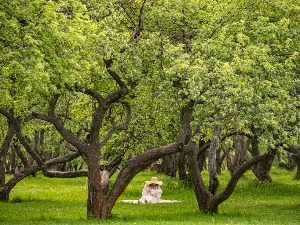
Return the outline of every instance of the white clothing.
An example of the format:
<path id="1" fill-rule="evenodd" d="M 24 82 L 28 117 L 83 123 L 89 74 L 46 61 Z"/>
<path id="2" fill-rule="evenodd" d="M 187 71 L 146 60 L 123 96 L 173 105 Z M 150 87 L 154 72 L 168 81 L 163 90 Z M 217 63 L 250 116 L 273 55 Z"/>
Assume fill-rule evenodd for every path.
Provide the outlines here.
<path id="1" fill-rule="evenodd" d="M 162 194 L 162 190 L 158 185 L 154 187 L 153 188 L 148 185 L 150 184 L 145 184 L 144 189 L 143 187 L 142 196 L 140 200 L 139 198 L 139 203 L 143 204 L 150 203 L 156 203 L 160 202 L 160 199 Z"/>

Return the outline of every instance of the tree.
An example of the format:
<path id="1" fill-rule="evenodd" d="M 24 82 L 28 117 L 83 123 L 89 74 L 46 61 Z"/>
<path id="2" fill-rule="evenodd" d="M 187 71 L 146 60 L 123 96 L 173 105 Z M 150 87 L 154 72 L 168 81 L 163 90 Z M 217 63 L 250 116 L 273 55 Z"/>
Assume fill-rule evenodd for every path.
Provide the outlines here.
<path id="1" fill-rule="evenodd" d="M 19 123 L 33 120 L 37 123 L 47 122 L 57 130 L 63 139 L 79 152 L 88 166 L 88 192 L 87 213 L 88 217 L 107 219 L 117 199 L 135 175 L 162 157 L 176 154 L 181 178 L 186 179 L 186 162 L 200 210 L 216 213 L 220 204 L 230 197 L 240 177 L 249 169 L 272 158 L 277 147 L 298 145 L 299 123 L 298 104 L 299 98 L 298 19 L 299 2 L 291 0 L 286 4 L 281 0 L 269 2 L 213 1 L 188 0 L 184 1 L 84 1 L 68 1 L 46 2 L 37 0 L 31 5 L 24 1 L 13 1 L 12 6 L 5 2 L 1 16 L 11 25 L 2 30 L 1 36 L 15 38 L 18 43 L 17 48 L 8 38 L 0 41 L 7 54 L 0 55 L 5 59 L 2 66 L 1 107 L 6 112 L 13 111 L 8 117 L 13 126 L 19 140 L 47 175 L 49 171 L 33 149 L 23 139 Z M 216 160 L 221 140 L 226 141 L 240 134 L 251 140 L 251 149 L 257 150 L 250 159 L 237 166 L 226 186 L 220 193 Z M 111 189 L 107 189 L 106 173 L 102 172 L 101 161 L 109 155 L 118 154 L 122 146 L 125 150 L 120 152 L 128 157 Z M 208 145 L 210 183 L 207 190 L 200 173 L 198 155 L 204 157 Z M 200 150 L 194 141 L 199 141 Z M 130 121 L 135 126 L 130 128 Z"/>
<path id="2" fill-rule="evenodd" d="M 155 21 L 161 30 L 171 41 L 173 48 L 165 49 L 164 57 L 169 58 L 164 64 L 166 71 L 175 82 L 179 99 L 183 102 L 191 100 L 202 103 L 195 107 L 191 129 L 201 123 L 200 139 L 211 139 L 209 153 L 210 185 L 207 191 L 198 170 L 198 165 L 196 159 L 198 148 L 192 140 L 184 142 L 190 147 L 185 147 L 189 162 L 189 169 L 200 209 L 214 213 L 218 212 L 218 205 L 227 199 L 232 193 L 237 182 L 244 172 L 254 166 L 259 164 L 256 168 L 264 168 L 263 163 L 267 162 L 269 169 L 277 148 L 284 143 L 299 142 L 293 137 L 298 119 L 297 107 L 294 103 L 298 100 L 293 93 L 299 80 L 295 67 L 298 63 L 295 57 L 298 53 L 297 45 L 300 39 L 295 38 L 298 17 L 293 10 L 297 11 L 298 3 L 292 0 L 282 8 L 283 1 L 275 1 L 267 5 L 261 2 L 246 3 L 242 2 L 229 3 L 189 1 L 182 3 L 173 1 L 168 3 L 158 2 L 162 7 L 157 9 Z M 218 193 L 218 183 L 216 169 L 216 151 L 222 134 L 226 137 L 226 133 L 243 134 L 252 140 L 252 147 L 261 150 L 250 159 L 238 167 L 222 192 Z M 201 4 L 201 10 L 195 12 Z M 262 171 L 264 177 L 268 171 Z M 255 133 L 250 127 L 255 127 Z M 170 18 L 171 21 L 163 18 Z M 212 6 L 213 10 L 209 11 Z"/>

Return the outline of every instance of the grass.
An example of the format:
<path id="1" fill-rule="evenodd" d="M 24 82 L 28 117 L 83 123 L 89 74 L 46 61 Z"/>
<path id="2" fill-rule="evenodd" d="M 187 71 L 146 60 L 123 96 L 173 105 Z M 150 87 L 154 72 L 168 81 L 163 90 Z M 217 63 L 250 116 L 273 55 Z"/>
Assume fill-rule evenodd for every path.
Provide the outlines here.
<path id="1" fill-rule="evenodd" d="M 217 215 L 205 214 L 198 210 L 194 194 L 191 187 L 167 176 L 150 172 L 143 172 L 137 175 L 120 198 L 120 199 L 139 199 L 144 182 L 153 176 L 157 176 L 164 181 L 163 188 L 163 199 L 181 200 L 181 203 L 144 205 L 136 205 L 127 203 L 123 203 L 118 201 L 112 213 L 112 218 L 106 221 L 90 220 L 86 220 L 86 212 L 87 182 L 86 178 L 67 179 L 51 178 L 45 178 L 40 174 L 36 177 L 28 177 L 17 185 L 12 191 L 9 203 L 0 203 L 0 224 L 83 224 L 159 224 L 232 224 L 299 224 L 300 218 L 300 188 L 299 181 L 293 179 L 295 173 L 276 168 L 273 168 L 271 172 L 273 183 L 269 184 L 261 183 L 256 180 L 251 172 L 247 172 L 244 177 L 240 180 L 236 189 L 232 196 L 219 207 L 219 212 Z M 220 177 L 221 186 L 222 188 L 229 177 L 228 173 L 224 172 Z M 207 174 L 204 174 L 204 179 L 207 179 Z"/>

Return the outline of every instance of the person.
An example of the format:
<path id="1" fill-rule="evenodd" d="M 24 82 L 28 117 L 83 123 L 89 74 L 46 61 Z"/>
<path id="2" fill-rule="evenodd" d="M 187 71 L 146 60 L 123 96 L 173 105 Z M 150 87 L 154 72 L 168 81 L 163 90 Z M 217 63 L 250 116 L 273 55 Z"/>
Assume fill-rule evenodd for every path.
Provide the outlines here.
<path id="1" fill-rule="evenodd" d="M 160 202 L 160 200 L 162 193 L 162 189 L 159 187 L 164 183 L 161 181 L 159 181 L 157 177 L 152 177 L 150 181 L 146 181 L 146 185 L 145 183 L 142 193 L 142 196 L 138 201 L 139 204 L 156 203 Z"/>

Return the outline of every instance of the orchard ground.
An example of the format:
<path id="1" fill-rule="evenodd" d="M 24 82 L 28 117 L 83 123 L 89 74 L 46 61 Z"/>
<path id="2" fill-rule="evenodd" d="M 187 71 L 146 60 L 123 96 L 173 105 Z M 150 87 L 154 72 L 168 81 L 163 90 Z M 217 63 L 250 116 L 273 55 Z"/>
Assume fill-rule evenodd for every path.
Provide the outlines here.
<path id="1" fill-rule="evenodd" d="M 250 171 L 246 173 L 239 182 L 232 196 L 219 207 L 219 212 L 217 215 L 205 214 L 199 211 L 197 207 L 197 203 L 192 189 L 188 184 L 178 181 L 178 179 L 155 173 L 148 171 L 138 174 L 132 181 L 115 206 L 112 213 L 112 217 L 108 221 L 90 220 L 86 219 L 87 178 L 62 179 L 56 178 L 47 178 L 40 174 L 35 177 L 28 177 L 17 185 L 12 191 L 9 203 L 0 203 L 0 224 L 77 224 L 145 224 L 149 225 L 160 224 L 234 224 L 299 224 L 300 218 L 300 181 L 294 179 L 295 172 L 277 168 L 272 168 L 271 175 L 273 182 L 268 184 L 258 182 Z M 136 199 L 140 198 L 142 189 L 145 181 L 150 179 L 152 176 L 156 176 L 165 183 L 162 185 L 163 193 L 162 199 L 177 200 L 181 203 L 163 204 L 141 205 L 120 202 L 120 200 Z M 230 175 L 225 171 L 219 176 L 223 188 Z M 205 181 L 208 176 L 204 171 L 203 177 Z"/>

